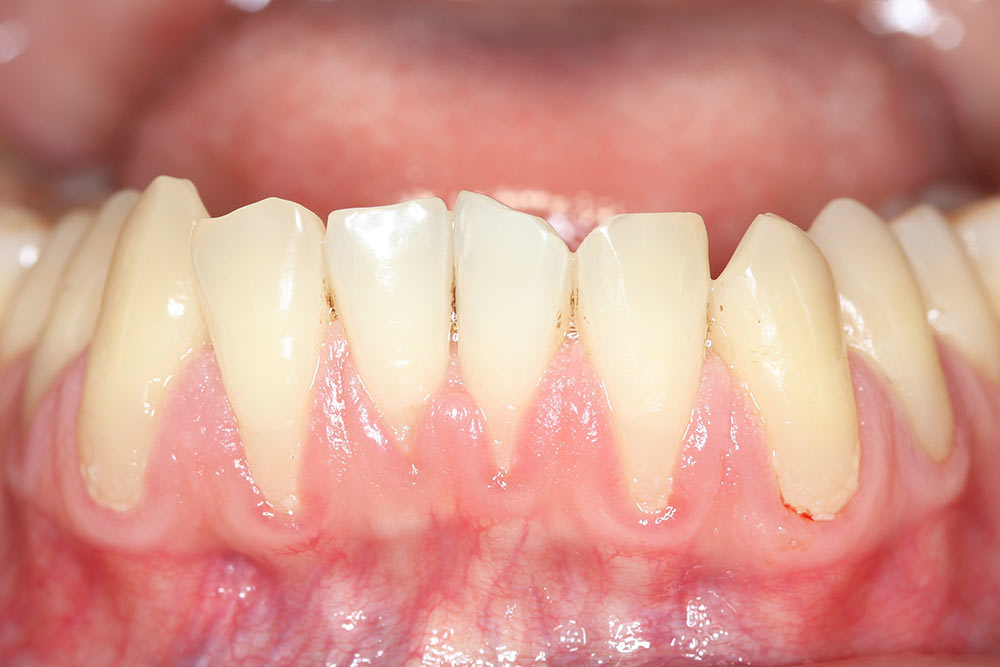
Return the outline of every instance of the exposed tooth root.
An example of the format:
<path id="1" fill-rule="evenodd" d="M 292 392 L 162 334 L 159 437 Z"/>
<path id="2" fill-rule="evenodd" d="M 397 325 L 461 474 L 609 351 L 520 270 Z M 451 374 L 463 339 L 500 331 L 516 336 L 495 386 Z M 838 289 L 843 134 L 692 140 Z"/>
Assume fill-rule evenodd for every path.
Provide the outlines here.
<path id="1" fill-rule="evenodd" d="M 48 233 L 44 219 L 34 212 L 24 208 L 12 206 L 0 206 L 0 319 L 6 311 L 16 287 L 26 270 L 30 269 L 38 259 Z"/>
<path id="2" fill-rule="evenodd" d="M 329 216 L 325 246 L 328 279 L 332 287 L 335 309 L 345 329 L 352 355 L 366 388 L 403 447 L 408 445 L 408 433 L 430 395 L 442 387 L 449 365 L 452 292 L 452 230 L 446 207 L 439 198 L 427 198 L 384 207 L 335 211 Z"/>
<path id="3" fill-rule="evenodd" d="M 815 220 L 809 233 L 823 252 L 832 270 L 840 297 L 842 323 L 848 345 L 865 355 L 884 375 L 903 406 L 918 441 L 928 455 L 937 462 L 945 459 L 951 451 L 953 416 L 946 384 L 931 331 L 927 323 L 919 288 L 904 254 L 889 227 L 875 213 L 854 200 L 840 199 L 830 203 Z"/>
<path id="4" fill-rule="evenodd" d="M 61 277 L 70 258 L 90 227 L 94 216 L 90 211 L 76 210 L 63 216 L 53 230 L 37 262 L 24 276 L 11 299 L 0 335 L 0 363 L 7 363 L 28 350 L 35 344 L 49 314 Z"/>
<path id="5" fill-rule="evenodd" d="M 634 498 L 649 510 L 666 506 L 673 472 L 690 418 L 704 360 L 710 278 L 707 234 L 701 217 L 691 213 L 618 215 L 589 234 L 577 251 L 578 287 L 577 325 L 589 355 L 606 387 L 620 448 L 623 467 Z"/>
<path id="6" fill-rule="evenodd" d="M 966 250 L 974 265 L 992 306 L 995 317 L 1000 317 L 1000 196 L 967 206 L 955 213 L 953 221 Z"/>
<path id="7" fill-rule="evenodd" d="M 974 269 L 942 214 L 932 206 L 922 205 L 910 209 L 892 222 L 892 228 L 900 242 L 919 284 L 926 309 L 927 320 L 937 333 L 982 373 L 987 378 L 995 382 L 1000 381 L 1000 330 Z"/>
<path id="8" fill-rule="evenodd" d="M 313 213 L 294 203 L 272 198 L 240 209 L 223 217 L 203 220 L 196 224 L 192 238 L 192 252 L 199 296 L 227 394 L 236 417 L 248 464 L 259 489 L 279 509 L 290 512 L 296 509 L 301 453 L 307 434 L 310 393 L 329 316 L 323 276 L 323 224 Z"/>
<path id="9" fill-rule="evenodd" d="M 209 216 L 191 182 L 160 176 L 142 194 L 123 226 L 107 278 L 103 301 L 90 350 L 78 427 L 78 441 L 82 473 L 91 495 L 102 504 L 121 510 L 134 506 L 141 494 L 143 472 L 166 387 L 179 368 L 184 357 L 208 344 L 206 327 L 196 293 L 190 239 L 195 222 Z"/>
<path id="10" fill-rule="evenodd" d="M 793 508 L 820 520 L 833 517 L 849 500 L 857 488 L 859 464 L 858 422 L 845 344 L 842 337 L 837 295 L 831 273 L 820 251 L 801 229 L 775 215 L 760 215 L 749 228 L 724 272 L 712 285 L 710 337 L 715 351 L 731 364 L 737 376 L 742 377 L 757 408 L 772 452 L 772 461 L 784 501 Z"/>
<path id="11" fill-rule="evenodd" d="M 570 252 L 560 237 L 541 218 L 511 209 L 484 195 L 462 191 L 455 205 L 455 271 L 458 354 L 463 379 L 471 396 L 479 403 L 492 438 L 497 462 L 503 468 L 509 468 L 519 420 L 525 404 L 533 397 L 539 380 L 562 339 L 568 323 L 572 282 Z"/>
<path id="12" fill-rule="evenodd" d="M 92 338 L 101 307 L 101 301 L 111 259 L 122 225 L 139 196 L 135 190 L 125 189 L 109 197 L 96 216 L 92 226 L 70 259 L 61 277 L 49 315 L 33 354 L 31 367 L 27 380 L 24 404 L 24 415 L 29 417 L 40 399 L 58 373 L 75 357 L 83 351 Z"/>

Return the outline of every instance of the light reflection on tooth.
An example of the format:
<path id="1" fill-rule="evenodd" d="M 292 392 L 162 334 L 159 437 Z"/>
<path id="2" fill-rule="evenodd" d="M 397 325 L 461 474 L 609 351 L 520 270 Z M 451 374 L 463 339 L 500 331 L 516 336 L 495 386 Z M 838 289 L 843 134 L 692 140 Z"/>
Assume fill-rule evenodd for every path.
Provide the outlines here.
<path id="1" fill-rule="evenodd" d="M 957 211 L 952 218 L 966 251 L 977 271 L 980 279 L 993 308 L 994 315 L 1000 318 L 1000 197 L 995 197 L 969 205 Z"/>
<path id="2" fill-rule="evenodd" d="M 1000 381 L 1000 329 L 974 268 L 944 216 L 936 209 L 927 205 L 921 205 L 910 209 L 892 222 L 891 227 L 901 244 L 915 275 L 923 296 L 928 321 L 934 330 L 987 378 L 995 382 Z"/>
<path id="3" fill-rule="evenodd" d="M 270 198 L 223 216 L 197 222 L 192 238 L 192 254 L 200 299 L 224 385 L 237 421 L 248 465 L 260 490 L 279 509 L 291 513 L 298 505 L 298 484 L 303 447 L 308 433 L 309 399 L 329 316 L 324 279 L 323 224 L 313 213 L 293 202 Z"/>
<path id="4" fill-rule="evenodd" d="M 25 352 L 35 344 L 49 314 L 61 277 L 70 258 L 92 224 L 93 213 L 81 209 L 72 211 L 62 217 L 52 231 L 44 248 L 35 265 L 25 274 L 12 297 L 5 316 L 3 328 L 0 332 L 0 363 L 6 363 Z"/>
<path id="5" fill-rule="evenodd" d="M 26 271 L 34 265 L 38 258 L 48 233 L 48 228 L 43 218 L 33 211 L 19 207 L 6 205 L 0 207 L 0 320 L 2 318 L 18 283 Z"/>
<path id="6" fill-rule="evenodd" d="M 501 468 L 509 469 L 517 429 L 523 408 L 534 395 L 539 379 L 562 340 L 568 324 L 572 281 L 569 250 L 562 240 L 542 218 L 511 209 L 484 195 L 462 191 L 455 204 L 455 272 L 458 355 L 464 383 L 482 411 L 494 446 L 495 459 Z"/>
<path id="7" fill-rule="evenodd" d="M 109 265 L 121 227 L 139 195 L 135 190 L 125 189 L 109 197 L 96 216 L 92 226 L 70 259 L 61 277 L 49 315 L 33 354 L 31 367 L 27 380 L 24 407 L 24 416 L 29 417 L 41 397 L 56 376 L 75 357 L 83 351 L 92 338 L 99 312 Z"/>
<path id="8" fill-rule="evenodd" d="M 189 354 L 204 347 L 208 342 L 206 326 L 197 298 L 189 237 L 196 221 L 209 217 L 193 185 L 189 181 L 160 176 L 150 184 L 133 208 L 124 225 L 111 261 L 101 309 L 89 353 L 78 427 L 78 440 L 82 473 L 91 495 L 103 504 L 122 511 L 134 505 L 141 495 L 143 472 L 167 386 Z"/>
<path id="9" fill-rule="evenodd" d="M 840 297 L 842 321 L 848 345 L 865 355 L 885 376 L 901 403 L 919 443 L 932 459 L 940 462 L 951 452 L 953 419 L 949 396 L 932 334 L 925 318 L 925 311 L 919 288 L 903 252 L 890 229 L 876 214 L 856 201 L 841 199 L 831 202 L 819 215 L 808 232 L 823 252 L 832 270 Z"/>

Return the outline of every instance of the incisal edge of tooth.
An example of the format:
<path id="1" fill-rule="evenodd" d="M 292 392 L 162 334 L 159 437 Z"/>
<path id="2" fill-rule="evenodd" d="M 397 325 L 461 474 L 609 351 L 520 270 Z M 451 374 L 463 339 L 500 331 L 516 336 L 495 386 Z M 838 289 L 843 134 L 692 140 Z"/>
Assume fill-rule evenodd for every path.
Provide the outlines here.
<path id="1" fill-rule="evenodd" d="M 192 237 L 192 250 L 198 293 L 225 388 L 235 415 L 248 464 L 258 488 L 276 508 L 289 513 L 296 508 L 302 450 L 308 433 L 309 400 L 329 315 L 323 272 L 323 224 L 312 212 L 292 202 L 271 197 L 218 218 L 204 219 L 196 224 Z"/>
<path id="2" fill-rule="evenodd" d="M 35 344 L 48 316 L 62 276 L 68 262 L 91 226 L 94 215 L 90 212 L 78 208 L 62 216 L 50 234 L 49 238 L 36 263 L 23 277 L 11 298 L 10 305 L 5 315 L 3 328 L 0 332 L 0 363 L 6 363 L 24 353 Z"/>
<path id="3" fill-rule="evenodd" d="M 354 361 L 365 387 L 402 447 L 407 447 L 412 426 L 429 396 L 444 383 L 449 363 L 452 295 L 452 228 L 446 207 L 439 198 L 426 198 L 389 206 L 335 211 L 329 215 L 325 244 L 327 277 L 332 289 L 335 311 L 343 324 Z"/>
<path id="4" fill-rule="evenodd" d="M 16 287 L 25 272 L 35 264 L 40 254 L 48 233 L 48 226 L 39 214 L 27 208 L 3 204 L 0 208 L 0 319 L 5 312 Z"/>
<path id="5" fill-rule="evenodd" d="M 490 197 L 466 191 L 459 194 L 455 207 L 455 279 L 459 361 L 463 381 L 483 413 L 498 465 L 506 470 L 511 464 L 515 437 L 524 406 L 533 397 L 540 378 L 561 343 L 570 318 L 572 280 L 570 251 L 556 232 L 541 218 L 509 208 Z"/>
<path id="6" fill-rule="evenodd" d="M 110 196 L 98 212 L 91 227 L 71 257 L 61 277 L 50 312 L 34 350 L 30 370 L 27 378 L 23 408 L 25 417 L 29 417 L 54 378 L 63 370 L 70 361 L 84 350 L 92 338 L 101 307 L 101 301 L 111 259 L 122 225 L 139 196 L 135 190 L 125 189 Z"/>
<path id="7" fill-rule="evenodd" d="M 991 303 L 995 315 L 1000 318 L 1000 196 L 974 203 L 955 212 L 952 219 L 967 253 L 978 273 L 980 280 Z"/>
<path id="8" fill-rule="evenodd" d="M 122 229 L 111 261 L 102 305 L 90 347 L 78 424 L 78 443 L 82 474 L 93 499 L 120 511 L 134 506 L 141 494 L 144 469 L 166 388 L 186 357 L 207 345 L 207 330 L 197 297 L 190 242 L 194 222 L 209 216 L 190 181 L 160 176 L 150 184 L 133 208 Z"/>
<path id="9" fill-rule="evenodd" d="M 892 221 L 891 227 L 902 246 L 920 287 L 926 309 L 926 317 L 932 328 L 947 342 L 991 381 L 1000 382 L 1000 328 L 970 260 L 966 255 L 944 216 L 936 209 L 928 205 L 920 205 L 910 209 Z"/>
<path id="10" fill-rule="evenodd" d="M 577 251 L 578 292 L 576 322 L 590 359 L 606 387 L 625 474 L 635 500 L 648 510 L 666 507 L 674 470 L 690 419 L 704 361 L 710 281 L 707 234 L 702 217 L 689 213 L 619 215 L 590 232 Z"/>
<path id="11" fill-rule="evenodd" d="M 902 404 L 918 442 L 934 461 L 943 461 L 951 451 L 953 418 L 949 395 L 932 333 L 926 321 L 925 310 L 918 285 L 900 245 L 886 223 L 875 213 L 856 201 L 840 198 L 826 206 L 813 223 L 809 234 L 822 251 L 832 271 L 840 298 L 842 324 L 847 344 L 867 357 L 883 374 Z"/>
<path id="12" fill-rule="evenodd" d="M 785 220 L 771 214 L 758 216 L 746 233 L 725 270 L 713 284 L 710 304 L 712 349 L 728 362 L 744 383 L 758 409 L 783 499 L 789 506 L 816 519 L 830 519 L 850 500 L 858 485 L 860 451 L 857 415 L 834 281 L 823 256 L 804 231 Z"/>

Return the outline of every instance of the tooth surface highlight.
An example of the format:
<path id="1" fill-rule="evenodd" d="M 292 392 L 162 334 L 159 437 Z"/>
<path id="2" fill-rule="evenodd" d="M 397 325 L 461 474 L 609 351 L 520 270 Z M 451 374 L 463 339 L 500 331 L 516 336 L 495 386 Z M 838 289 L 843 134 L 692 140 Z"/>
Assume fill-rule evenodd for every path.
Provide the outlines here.
<path id="1" fill-rule="evenodd" d="M 964 244 L 965 249 L 977 271 L 981 282 L 991 303 L 995 315 L 1000 318 L 1000 197 L 995 197 L 984 201 L 975 203 L 956 212 L 953 219 L 957 231 Z"/>
<path id="2" fill-rule="evenodd" d="M 16 288 L 5 316 L 3 328 L 0 332 L 0 363 L 5 363 L 25 352 L 35 344 L 48 316 L 62 275 L 70 258 L 92 224 L 94 214 L 83 210 L 75 210 L 64 215 L 53 229 L 36 263 L 24 276 Z"/>
<path id="3" fill-rule="evenodd" d="M 450 348 L 452 288 L 452 231 L 447 209 L 439 198 L 427 198 L 384 207 L 340 210 L 329 214 L 325 247 L 328 280 L 332 288 L 336 313 L 343 323 L 353 358 L 366 389 L 405 448 L 408 435 L 427 398 L 443 384 L 448 370 Z"/>
<path id="4" fill-rule="evenodd" d="M 298 504 L 297 492 L 301 453 L 307 435 L 309 399 L 329 315 L 323 273 L 323 224 L 313 213 L 293 202 L 272 198 L 244 207 L 225 216 L 198 221 L 192 235 L 192 253 L 200 300 L 224 384 L 238 425 L 246 457 L 255 481 L 265 496 L 280 509 L 291 512 Z"/>
<path id="5" fill-rule="evenodd" d="M 524 406 L 534 395 L 538 382 L 560 342 L 568 325 L 572 283 L 570 252 L 558 234 L 541 218 L 511 209 L 491 198 L 471 192 L 461 192 L 455 204 L 455 280 L 459 362 L 464 383 L 482 410 L 498 464 L 505 469 L 510 467 L 515 435 Z"/>
<path id="6" fill-rule="evenodd" d="M 70 259 L 61 277 L 51 309 L 34 351 L 26 386 L 24 405 L 25 416 L 29 416 L 57 374 L 85 348 L 92 338 L 101 306 L 101 301 L 110 262 L 123 223 L 139 196 L 135 190 L 127 189 L 110 196 L 97 214 L 91 227 Z"/>
<path id="7" fill-rule="evenodd" d="M 23 274 L 34 265 L 39 256 L 48 232 L 44 219 L 36 213 L 24 208 L 13 206 L 0 206 L 0 319 L 4 314 L 16 287 Z"/>
<path id="8" fill-rule="evenodd" d="M 132 209 L 122 229 L 106 281 L 103 303 L 90 348 L 78 427 L 78 442 L 82 474 L 92 497 L 110 507 L 121 510 L 134 506 L 141 494 L 143 473 L 165 390 L 187 356 L 208 344 L 207 332 L 196 291 L 190 241 L 195 222 L 209 216 L 191 182 L 161 176 L 152 182 Z"/>
<path id="9" fill-rule="evenodd" d="M 710 305 L 712 349 L 728 362 L 743 381 L 758 409 L 784 501 L 798 511 L 820 519 L 830 518 L 846 504 L 857 488 L 859 464 L 858 422 L 845 345 L 842 336 L 837 295 L 829 268 L 819 250 L 802 230 L 785 220 L 769 214 L 756 217 L 724 271 L 713 285 Z"/>
<path id="10" fill-rule="evenodd" d="M 666 506 L 675 465 L 684 440 L 699 382 L 705 353 L 710 275 L 707 234 L 701 216 L 689 213 L 618 215 L 591 232 L 577 250 L 578 296 L 576 322 L 590 358 L 604 384 L 612 410 L 624 471 L 635 499 L 652 510 Z"/>
<path id="11" fill-rule="evenodd" d="M 920 287 L 926 309 L 926 317 L 931 326 L 939 335 L 989 379 L 995 382 L 1000 381 L 1000 330 L 972 264 L 946 220 L 938 210 L 928 205 L 921 205 L 910 209 L 894 220 L 891 226 L 902 246 Z"/>
<path id="12" fill-rule="evenodd" d="M 809 232 L 829 263 L 840 296 L 841 316 L 847 344 L 867 357 L 884 375 L 903 406 L 918 441 L 928 455 L 937 462 L 945 459 L 951 450 L 954 419 L 945 380 L 918 286 L 903 251 L 886 223 L 876 214 L 855 200 L 841 199 L 832 202 L 818 215 Z"/>

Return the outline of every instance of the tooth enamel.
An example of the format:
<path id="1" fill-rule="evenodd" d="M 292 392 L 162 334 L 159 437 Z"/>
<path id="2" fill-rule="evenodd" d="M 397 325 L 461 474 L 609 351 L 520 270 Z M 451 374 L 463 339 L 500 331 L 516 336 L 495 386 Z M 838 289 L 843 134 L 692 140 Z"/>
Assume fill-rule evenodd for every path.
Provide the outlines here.
<path id="1" fill-rule="evenodd" d="M 994 314 L 1000 318 L 1000 196 L 970 205 L 957 212 L 954 217 L 955 228 L 963 242 L 967 254 L 971 259 L 993 308 Z"/>
<path id="2" fill-rule="evenodd" d="M 27 209 L 13 206 L 0 206 L 0 317 L 5 313 L 15 289 L 24 272 L 36 263 L 47 235 L 47 227 L 43 219 L 37 214 Z"/>
<path id="3" fill-rule="evenodd" d="M 49 315 L 34 351 L 26 386 L 24 405 L 25 416 L 30 416 L 41 397 L 57 374 L 75 357 L 82 352 L 92 338 L 101 306 L 101 301 L 110 262 L 121 227 L 139 195 L 136 191 L 127 189 L 110 196 L 96 216 L 93 224 L 70 259 L 61 277 Z"/>
<path id="4" fill-rule="evenodd" d="M 192 251 L 199 296 L 226 391 L 237 420 L 245 455 L 257 486 L 272 503 L 287 512 L 296 508 L 301 451 L 307 436 L 309 399 L 329 315 L 323 276 L 323 224 L 313 213 L 294 203 L 272 198 L 247 206 L 222 217 L 202 220 L 196 225 L 192 237 Z"/>
<path id="5" fill-rule="evenodd" d="M 568 323 L 572 282 L 569 251 L 562 239 L 541 218 L 511 209 L 487 196 L 462 191 L 455 204 L 455 271 L 458 356 L 463 380 L 471 396 L 478 402 L 494 445 L 496 459 L 501 468 L 508 468 L 520 415 L 525 405 L 533 396 L 539 380 L 555 351 L 561 343 Z"/>
<path id="6" fill-rule="evenodd" d="M 710 278 L 707 234 L 701 217 L 690 213 L 618 215 L 589 234 L 577 251 L 578 296 L 576 321 L 590 358 L 605 385 L 620 446 L 623 466 L 635 499 L 651 509 L 665 507 L 670 490 L 673 470 L 684 440 L 704 360 Z"/>
<path id="7" fill-rule="evenodd" d="M 917 283 L 904 254 L 889 227 L 873 212 L 854 200 L 840 199 L 830 203 L 815 220 L 809 233 L 829 262 L 839 293 L 844 334 L 848 345 L 865 355 L 884 375 L 900 400 L 919 443 L 933 460 L 941 461 L 950 453 L 952 439 L 953 417 L 945 380 L 931 331 L 926 322 L 924 306 Z"/>
<path id="8" fill-rule="evenodd" d="M 449 363 L 452 291 L 452 230 L 446 207 L 439 198 L 427 198 L 384 207 L 335 211 L 329 215 L 325 245 L 328 280 L 333 290 L 335 311 L 343 323 L 352 355 L 364 385 L 401 444 L 406 447 L 408 434 L 428 397 L 443 384 Z"/>
<path id="9" fill-rule="evenodd" d="M 710 304 L 712 348 L 733 367 L 735 374 L 743 380 L 758 410 L 784 501 L 798 511 L 820 519 L 830 518 L 846 504 L 857 488 L 859 461 L 858 423 L 845 344 L 842 337 L 837 295 L 831 273 L 820 251 L 803 231 L 775 215 L 760 215 L 749 228 L 725 270 L 713 285 Z"/>
<path id="10" fill-rule="evenodd" d="M 102 306 L 90 348 L 78 427 L 78 441 L 82 473 L 92 496 L 107 506 L 121 510 L 134 506 L 140 495 L 145 464 L 166 387 L 187 356 L 208 344 L 207 332 L 196 291 L 190 241 L 195 222 L 209 216 L 191 182 L 161 176 L 152 182 L 136 203 L 123 226 L 107 277 Z"/>
<path id="11" fill-rule="evenodd" d="M 909 210 L 894 220 L 891 226 L 902 246 L 920 287 L 926 309 L 926 317 L 932 328 L 947 342 L 992 381 L 1000 381 L 1000 331 L 974 269 L 942 214 L 931 206 L 921 205 Z"/>
<path id="12" fill-rule="evenodd" d="M 23 277 L 11 298 L 0 336 L 0 363 L 6 363 L 25 352 L 35 344 L 49 314 L 61 277 L 70 258 L 92 224 L 93 216 L 89 211 L 75 210 L 63 216 L 52 231 L 36 263 Z"/>

